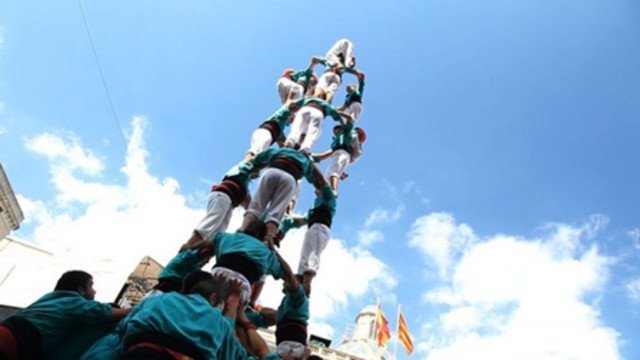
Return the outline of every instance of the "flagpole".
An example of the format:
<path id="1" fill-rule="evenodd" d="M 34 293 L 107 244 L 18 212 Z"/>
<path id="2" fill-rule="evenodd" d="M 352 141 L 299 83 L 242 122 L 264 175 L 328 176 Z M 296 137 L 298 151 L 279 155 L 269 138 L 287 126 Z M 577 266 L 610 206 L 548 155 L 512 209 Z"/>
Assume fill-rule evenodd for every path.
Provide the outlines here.
<path id="1" fill-rule="evenodd" d="M 394 357 L 393 355 L 394 360 L 397 360 L 397 347 L 399 340 L 399 335 L 398 337 L 399 331 L 399 323 L 400 309 L 401 305 L 399 303 L 398 305 L 397 322 L 396 334 L 396 338 L 394 348 Z"/>

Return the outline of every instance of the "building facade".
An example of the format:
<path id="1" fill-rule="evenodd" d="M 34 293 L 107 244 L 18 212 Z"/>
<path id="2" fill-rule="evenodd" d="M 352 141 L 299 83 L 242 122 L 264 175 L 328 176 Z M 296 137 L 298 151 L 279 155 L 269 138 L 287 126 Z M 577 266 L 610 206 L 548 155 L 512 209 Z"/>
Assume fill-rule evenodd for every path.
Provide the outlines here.
<path id="1" fill-rule="evenodd" d="M 9 235 L 10 232 L 18 229 L 21 223 L 24 219 L 24 215 L 19 205 L 7 176 L 1 164 L 0 165 L 0 239 L 2 239 Z"/>

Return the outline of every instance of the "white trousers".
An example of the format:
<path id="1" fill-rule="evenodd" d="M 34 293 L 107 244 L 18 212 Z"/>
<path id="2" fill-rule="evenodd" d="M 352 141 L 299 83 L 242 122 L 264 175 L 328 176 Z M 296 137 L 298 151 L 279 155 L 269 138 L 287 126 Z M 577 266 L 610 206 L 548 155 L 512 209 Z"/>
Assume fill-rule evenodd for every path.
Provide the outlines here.
<path id="1" fill-rule="evenodd" d="M 307 106 L 305 106 L 297 112 L 293 122 L 291 125 L 291 129 L 286 141 L 286 146 L 292 146 L 299 143 L 301 151 L 310 151 L 310 150 L 318 139 L 321 133 L 321 129 L 324 117 L 324 114 L 318 108 Z M 307 134 L 301 144 L 300 141 L 302 134 Z"/>
<path id="2" fill-rule="evenodd" d="M 249 152 L 255 155 L 259 154 L 259 153 L 267 150 L 271 145 L 273 141 L 272 137 L 271 132 L 263 128 L 259 128 L 254 131 L 252 135 L 250 147 L 248 151 Z"/>
<path id="3" fill-rule="evenodd" d="M 317 88 L 321 89 L 326 93 L 330 93 L 335 94 L 338 90 L 341 83 L 341 77 L 335 73 L 329 71 L 322 74 L 318 80 Z"/>
<path id="4" fill-rule="evenodd" d="M 306 231 L 303 246 L 301 252 L 301 256 L 298 270 L 298 274 L 302 274 L 306 272 L 310 272 L 317 273 L 320 266 L 320 258 L 322 253 L 326 247 L 330 238 L 331 231 L 329 227 L 323 224 L 315 223 Z"/>
<path id="5" fill-rule="evenodd" d="M 348 67 L 350 63 L 354 56 L 354 45 L 350 40 L 346 39 L 341 39 L 336 42 L 328 51 L 324 57 L 333 65 L 338 64 L 339 62 L 338 57 L 339 53 L 343 55 L 345 63 L 343 64 Z"/>
<path id="6" fill-rule="evenodd" d="M 327 171 L 327 179 L 334 175 L 340 179 L 344 173 L 347 167 L 350 163 L 351 158 L 350 154 L 345 150 L 339 149 L 334 151 L 332 155 L 332 162 Z"/>
<path id="7" fill-rule="evenodd" d="M 353 118 L 354 122 L 359 120 L 361 118 L 362 108 L 362 104 L 359 102 L 353 102 L 345 109 L 345 113 L 349 114 Z"/>
<path id="8" fill-rule="evenodd" d="M 247 211 L 260 219 L 266 210 L 265 222 L 272 222 L 279 224 L 294 193 L 296 186 L 296 179 L 288 173 L 282 170 L 274 168 L 267 168 L 264 172 L 261 178 L 257 189 L 254 195 Z"/>
<path id="9" fill-rule="evenodd" d="M 210 239 L 215 232 L 226 231 L 230 221 L 233 209 L 232 203 L 230 197 L 225 193 L 218 191 L 211 191 L 208 197 L 207 208 L 207 212 L 205 216 L 195 228 L 199 235 L 204 239 Z"/>
<path id="10" fill-rule="evenodd" d="M 289 94 L 292 93 L 293 95 L 293 100 L 296 101 L 302 99 L 304 91 L 303 86 L 295 82 L 290 79 L 285 77 L 281 77 L 277 83 L 277 87 L 279 95 L 281 99 L 281 103 L 284 104 L 288 98 Z"/>

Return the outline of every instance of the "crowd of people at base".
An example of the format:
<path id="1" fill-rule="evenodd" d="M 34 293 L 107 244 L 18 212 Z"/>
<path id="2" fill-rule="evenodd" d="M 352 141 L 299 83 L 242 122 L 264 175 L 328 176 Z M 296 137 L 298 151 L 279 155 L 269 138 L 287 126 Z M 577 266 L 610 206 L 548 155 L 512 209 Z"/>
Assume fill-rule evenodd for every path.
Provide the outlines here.
<path id="1" fill-rule="evenodd" d="M 62 275 L 53 290 L 0 324 L 0 360 L 29 359 L 281 359 L 287 360 L 320 359 L 307 348 L 307 329 L 312 281 L 319 269 L 321 255 L 329 241 L 332 221 L 336 211 L 338 182 L 346 178 L 346 168 L 360 157 L 366 134 L 354 124 L 361 118 L 365 74 L 356 69 L 353 45 L 348 39 L 341 39 L 322 57 L 314 56 L 306 70 L 287 69 L 276 83 L 282 106 L 254 132 L 245 158 L 226 173 L 220 183 L 213 186 L 208 197 L 206 215 L 196 226 L 191 236 L 159 275 L 158 282 L 139 304 L 130 309 L 94 301 L 93 276 L 83 271 L 69 271 Z M 308 225 L 304 240 L 296 274 L 276 250 L 288 230 Z M 283 280 L 283 297 L 277 309 L 262 307 L 256 304 L 267 275 Z M 321 134 L 322 122 L 327 115 L 340 123 L 334 127 L 331 150 L 314 154 L 311 149 Z M 303 177 L 313 186 L 317 198 L 304 216 L 294 212 Z M 337 108 L 331 103 L 345 73 L 354 74 L 359 83 L 347 85 L 345 103 Z M 246 209 L 242 226 L 234 233 L 226 232 L 233 211 L 238 205 Z M 274 326 L 277 347 L 273 353 L 255 329 Z M 332 161 L 325 177 L 315 163 L 330 157 Z M 261 176 L 253 197 L 248 190 L 249 182 Z M 326 69 L 319 78 L 312 71 L 320 63 Z M 213 257 L 216 261 L 211 271 L 201 270 Z"/>

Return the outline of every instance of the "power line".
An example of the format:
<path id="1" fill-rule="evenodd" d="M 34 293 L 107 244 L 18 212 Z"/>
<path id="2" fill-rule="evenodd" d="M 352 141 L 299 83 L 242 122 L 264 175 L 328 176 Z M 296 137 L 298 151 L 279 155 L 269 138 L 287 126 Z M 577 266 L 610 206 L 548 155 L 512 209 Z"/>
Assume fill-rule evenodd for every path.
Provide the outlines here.
<path id="1" fill-rule="evenodd" d="M 91 47 L 93 54 L 101 79 L 103 85 L 105 90 L 112 113 L 115 122 L 119 132 L 121 139 L 126 151 L 127 143 L 114 106 L 110 92 L 105 79 L 101 65 L 99 61 L 98 57 L 91 34 L 89 28 L 83 8 L 80 0 L 77 0 L 85 28 Z"/>

